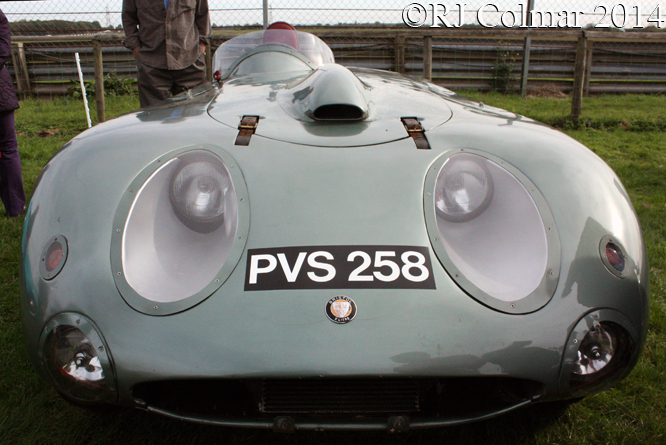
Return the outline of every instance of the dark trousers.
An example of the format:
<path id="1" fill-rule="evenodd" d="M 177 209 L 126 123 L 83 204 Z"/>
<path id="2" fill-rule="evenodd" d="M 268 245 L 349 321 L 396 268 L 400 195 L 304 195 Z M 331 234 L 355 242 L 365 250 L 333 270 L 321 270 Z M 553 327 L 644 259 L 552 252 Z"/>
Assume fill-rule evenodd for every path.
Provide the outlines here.
<path id="1" fill-rule="evenodd" d="M 201 56 L 194 64 L 187 68 L 179 70 L 173 70 L 154 68 L 137 61 L 139 98 L 141 107 L 146 107 L 160 102 L 168 98 L 171 94 L 175 95 L 205 83 L 206 81 L 205 64 Z"/>
<path id="2" fill-rule="evenodd" d="M 23 212 L 25 203 L 25 196 L 22 177 L 21 164 L 15 130 L 14 110 L 0 112 L 0 197 L 9 216 L 17 216 Z"/>

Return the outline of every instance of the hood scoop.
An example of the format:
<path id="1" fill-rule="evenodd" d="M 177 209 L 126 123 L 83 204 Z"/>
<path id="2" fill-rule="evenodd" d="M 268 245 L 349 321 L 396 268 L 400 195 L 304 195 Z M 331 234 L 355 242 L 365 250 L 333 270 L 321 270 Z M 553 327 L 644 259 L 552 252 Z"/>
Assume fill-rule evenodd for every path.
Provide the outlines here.
<path id="1" fill-rule="evenodd" d="M 347 68 L 336 64 L 322 66 L 296 86 L 280 93 L 278 100 L 285 111 L 297 120 L 308 121 L 360 122 L 368 118 L 369 112 L 369 93 L 370 87 L 365 84 Z"/>
<path id="2" fill-rule="evenodd" d="M 417 117 L 425 133 L 439 126 L 451 118 L 452 114 L 446 100 L 431 91 L 432 86 L 414 80 L 404 79 L 392 74 L 354 68 L 350 69 L 334 64 L 327 64 L 312 70 L 289 73 L 269 73 L 258 75 L 242 76 L 226 81 L 207 110 L 210 116 L 233 131 L 234 137 L 239 133 L 239 123 L 245 117 L 259 117 L 248 147 L 254 147 L 272 140 L 294 144 L 325 147 L 356 147 L 382 144 L 409 138 L 400 117 Z"/>
<path id="3" fill-rule="evenodd" d="M 312 76 L 311 85 L 312 91 L 309 106 L 305 111 L 306 115 L 316 121 L 361 121 L 368 117 L 368 105 L 367 92 L 370 88 L 365 85 L 348 69 L 340 65 L 329 65 L 318 71 Z"/>

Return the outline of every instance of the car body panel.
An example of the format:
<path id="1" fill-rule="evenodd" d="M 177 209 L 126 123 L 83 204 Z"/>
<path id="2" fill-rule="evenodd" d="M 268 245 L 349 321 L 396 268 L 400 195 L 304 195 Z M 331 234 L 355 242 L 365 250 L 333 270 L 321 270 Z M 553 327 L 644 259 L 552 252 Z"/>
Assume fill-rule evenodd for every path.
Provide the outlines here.
<path id="1" fill-rule="evenodd" d="M 119 404 L 143 406 L 131 393 L 136 384 L 157 380 L 220 378 L 239 379 L 345 377 L 387 378 L 504 376 L 542 382 L 541 401 L 568 397 L 562 375 L 576 327 L 586 315 L 602 310 L 629 330 L 637 347 L 630 359 L 633 367 L 647 330 L 648 293 L 647 258 L 639 224 L 628 195 L 615 174 L 600 158 L 568 136 L 518 115 L 470 101 L 427 82 L 369 70 L 352 70 L 361 82 L 370 86 L 371 122 L 324 124 L 295 119 L 281 106 L 280 95 L 294 94 L 293 75 L 235 78 L 221 86 L 211 85 L 94 127 L 73 139 L 50 161 L 40 176 L 26 216 L 21 263 L 22 312 L 27 349 L 37 369 L 46 376 L 39 345 L 46 323 L 59 313 L 82 313 L 96 324 L 111 354 Z M 206 298 L 165 315 L 145 313 L 128 305 L 116 284 L 111 253 L 118 219 L 117 212 L 136 179 L 146 168 L 171 152 L 201 148 L 221 154 L 242 177 L 248 227 L 235 242 L 239 253 L 226 267 L 229 272 Z M 560 259 L 558 283 L 549 301 L 533 312 L 511 315 L 482 304 L 462 290 L 439 262 L 425 223 L 424 197 L 428 172 L 439 158 L 463 149 L 484 153 L 506 162 L 530 180 L 548 204 L 559 238 Z M 316 246 L 417 246 L 427 249 L 436 289 L 314 288 L 298 290 L 245 290 L 249 249 L 306 249 Z M 37 271 L 45 244 L 55 235 L 65 236 L 68 248 L 67 261 L 58 277 L 45 281 Z M 611 235 L 625 250 L 631 266 L 626 279 L 612 275 L 598 256 L 602 237 Z M 347 324 L 334 324 L 324 315 L 327 301 L 340 294 L 355 300 L 357 316 Z M 408 116 L 422 117 L 430 150 L 418 150 L 399 119 Z M 243 115 L 260 115 L 259 125 L 248 146 L 233 145 Z M 232 420 L 208 420 L 212 423 L 236 424 Z M 237 421 L 252 427 L 254 419 Z M 354 421 L 338 423 L 354 429 Z"/>

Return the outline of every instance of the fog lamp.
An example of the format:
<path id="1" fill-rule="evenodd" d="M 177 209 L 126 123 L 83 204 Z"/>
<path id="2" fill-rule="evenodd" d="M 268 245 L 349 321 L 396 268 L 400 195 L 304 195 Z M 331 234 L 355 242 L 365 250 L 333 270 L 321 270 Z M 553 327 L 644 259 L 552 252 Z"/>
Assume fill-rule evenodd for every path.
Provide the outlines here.
<path id="1" fill-rule="evenodd" d="M 573 365 L 571 380 L 571 388 L 585 387 L 603 385 L 612 383 L 626 368 L 629 362 L 632 343 L 630 335 L 620 326 L 611 322 L 603 322 L 594 324 L 579 344 L 576 358 Z"/>
<path id="2" fill-rule="evenodd" d="M 597 326 L 585 336 L 578 351 L 578 356 L 574 366 L 573 373 L 579 375 L 590 375 L 600 371 L 610 363 L 613 358 L 617 344 L 617 340 L 614 336 L 612 332 L 605 329 L 600 326 Z"/>
<path id="3" fill-rule="evenodd" d="M 82 318 L 73 317 L 63 313 L 58 320 L 51 323 L 56 326 L 47 330 L 43 345 L 43 361 L 47 371 L 53 380 L 59 392 L 67 398 L 77 401 L 84 402 L 110 401 L 115 398 L 113 390 L 113 379 L 108 375 L 111 371 L 106 349 L 92 329 L 91 325 Z M 88 331 L 94 335 L 86 335 L 83 330 Z M 76 319 L 72 324 L 72 318 Z"/>

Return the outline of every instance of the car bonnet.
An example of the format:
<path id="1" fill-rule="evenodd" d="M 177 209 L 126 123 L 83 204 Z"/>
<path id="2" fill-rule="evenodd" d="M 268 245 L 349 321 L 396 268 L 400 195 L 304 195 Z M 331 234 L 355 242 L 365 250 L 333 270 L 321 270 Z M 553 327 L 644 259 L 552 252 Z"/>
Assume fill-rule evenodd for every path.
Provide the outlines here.
<path id="1" fill-rule="evenodd" d="M 256 74 L 231 79 L 224 84 L 208 109 L 209 116 L 221 123 L 232 128 L 237 128 L 244 116 L 258 116 L 256 136 L 302 145 L 345 147 L 375 145 L 389 142 L 409 137 L 400 118 L 413 116 L 419 120 L 425 131 L 431 130 L 447 122 L 453 114 L 447 103 L 444 90 L 440 91 L 433 90 L 433 85 L 417 80 L 379 71 L 358 69 L 350 70 L 337 64 L 328 64 L 313 70 L 284 73 Z M 317 114 L 321 107 L 328 107 L 329 112 Z"/>

